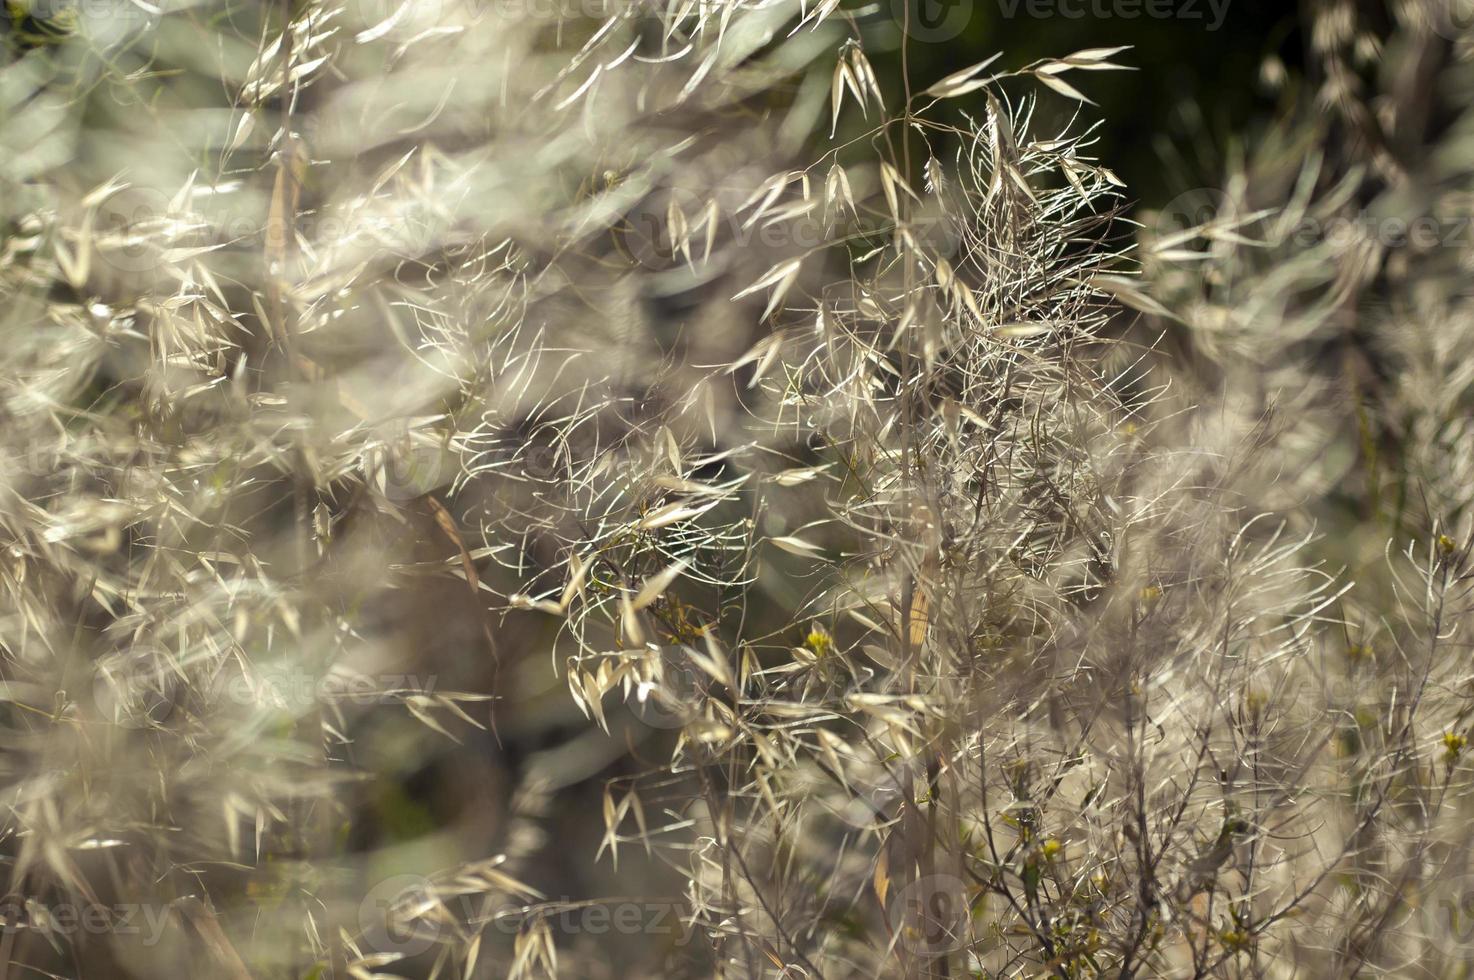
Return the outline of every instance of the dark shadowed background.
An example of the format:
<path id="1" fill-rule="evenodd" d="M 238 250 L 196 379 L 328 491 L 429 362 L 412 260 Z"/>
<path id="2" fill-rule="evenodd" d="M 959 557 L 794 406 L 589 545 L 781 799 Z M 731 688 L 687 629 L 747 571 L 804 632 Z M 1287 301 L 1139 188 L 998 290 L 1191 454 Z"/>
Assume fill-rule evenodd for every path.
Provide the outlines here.
<path id="1" fill-rule="evenodd" d="M 1088 95 L 1099 107 L 1083 106 L 1085 121 L 1111 120 L 1099 130 L 1098 158 L 1122 176 L 1132 197 L 1148 206 L 1162 203 L 1184 188 L 1208 185 L 1217 175 L 1224 150 L 1234 142 L 1250 140 L 1301 73 L 1307 59 L 1295 4 L 1257 0 L 1015 0 L 882 0 L 854 10 L 868 29 L 865 47 L 888 90 L 901 73 L 900 22 L 908 13 L 912 24 L 908 55 L 913 83 L 925 84 L 1002 51 L 997 67 L 1009 70 L 1040 58 L 1059 58 L 1081 49 L 1131 46 L 1115 60 L 1139 70 L 1096 73 L 1085 80 Z M 1288 84 L 1276 84 L 1276 65 L 1284 67 Z"/>

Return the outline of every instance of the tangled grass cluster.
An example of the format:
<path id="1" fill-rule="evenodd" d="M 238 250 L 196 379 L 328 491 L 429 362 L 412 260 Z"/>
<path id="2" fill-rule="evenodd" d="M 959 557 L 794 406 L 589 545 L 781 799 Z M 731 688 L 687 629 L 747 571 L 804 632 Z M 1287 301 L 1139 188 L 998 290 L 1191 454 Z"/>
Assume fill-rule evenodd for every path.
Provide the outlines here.
<path id="1" fill-rule="evenodd" d="M 1005 52 L 942 79 L 915 79 L 894 20 L 827 0 L 515 4 L 456 0 L 115 1 L 49 8 L 13 1 L 0 101 L 3 316 L 3 812 L 0 976 L 463 977 L 1461 976 L 1472 961 L 1469 729 L 1474 687 L 1467 651 L 1474 461 L 1470 448 L 1474 162 L 1470 45 L 1441 0 L 1315 4 L 1306 15 L 1315 58 L 1304 81 L 1267 62 L 1265 79 L 1286 87 L 1284 123 L 1230 161 L 1219 185 L 1131 218 L 1129 191 L 1091 151 L 1089 75 L 1130 61 L 1115 47 L 1014 66 Z M 866 51 L 891 38 L 902 50 L 899 85 L 883 84 Z"/>

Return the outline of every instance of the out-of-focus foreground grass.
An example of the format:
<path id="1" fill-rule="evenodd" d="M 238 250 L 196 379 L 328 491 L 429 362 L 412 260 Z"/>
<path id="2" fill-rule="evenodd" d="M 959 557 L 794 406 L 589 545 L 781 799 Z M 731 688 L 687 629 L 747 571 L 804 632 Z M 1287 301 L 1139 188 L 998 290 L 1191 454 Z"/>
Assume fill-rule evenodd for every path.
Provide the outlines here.
<path id="1" fill-rule="evenodd" d="M 1162 95 L 1179 118 L 1210 121 L 1171 175 L 1187 192 L 1131 187 L 1109 158 L 1149 116 L 1098 119 L 1091 91 L 1150 64 L 1117 45 L 1080 46 L 1064 0 L 976 10 L 787 0 L 280 0 L 10 0 L 0 90 L 0 727 L 1 980 L 11 976 L 462 977 L 1460 976 L 1473 960 L 1468 590 L 1474 529 L 1471 48 L 1459 0 L 1310 3 L 1255 56 L 1273 123 L 1219 142 L 1212 121 L 1244 118 L 1246 97 Z M 1159 35 L 1210 45 L 1188 2 L 1147 1 Z M 1000 18 L 1032 46 L 955 53 Z M 1134 0 L 1094 0 L 1097 18 L 1126 17 Z"/>

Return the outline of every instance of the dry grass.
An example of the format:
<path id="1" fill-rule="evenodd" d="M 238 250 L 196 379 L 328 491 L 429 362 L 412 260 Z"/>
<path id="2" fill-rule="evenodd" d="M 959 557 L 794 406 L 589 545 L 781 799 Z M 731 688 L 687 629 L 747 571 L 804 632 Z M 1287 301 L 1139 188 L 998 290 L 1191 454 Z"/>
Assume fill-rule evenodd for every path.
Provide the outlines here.
<path id="1" fill-rule="evenodd" d="M 864 51 L 875 24 L 832 3 L 496 4 L 476 0 L 118 3 L 25 21 L 0 68 L 4 296 L 0 712 L 5 736 L 0 980 L 13 976 L 464 977 L 1458 976 L 1470 963 L 1467 735 L 1474 681 L 1461 631 L 1470 615 L 1470 256 L 1469 47 L 1431 0 L 1393 4 L 1384 25 L 1331 1 L 1306 13 L 1317 62 L 1278 129 L 1228 161 L 1222 185 L 1128 221 L 1129 191 L 1091 151 L 1090 126 L 1040 121 L 1087 114 L 1090 74 L 1131 60 L 1114 48 L 1018 66 L 1005 54 L 948 77 L 883 85 Z"/>

